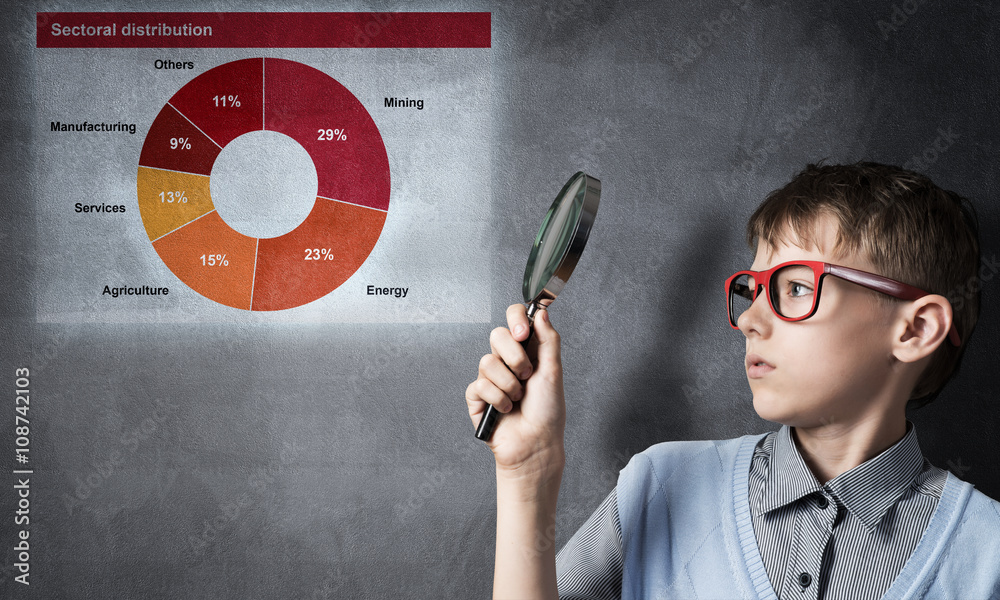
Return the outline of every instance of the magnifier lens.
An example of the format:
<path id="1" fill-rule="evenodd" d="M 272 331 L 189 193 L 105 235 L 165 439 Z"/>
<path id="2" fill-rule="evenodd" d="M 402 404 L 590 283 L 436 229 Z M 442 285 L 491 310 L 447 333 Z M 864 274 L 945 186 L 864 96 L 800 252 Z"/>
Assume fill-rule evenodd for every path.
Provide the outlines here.
<path id="1" fill-rule="evenodd" d="M 524 281 L 523 292 L 525 302 L 531 302 L 537 298 L 559 267 L 569 248 L 580 220 L 580 213 L 583 206 L 585 190 L 585 177 L 581 175 L 571 182 L 555 200 L 546 215 L 529 257 Z"/>

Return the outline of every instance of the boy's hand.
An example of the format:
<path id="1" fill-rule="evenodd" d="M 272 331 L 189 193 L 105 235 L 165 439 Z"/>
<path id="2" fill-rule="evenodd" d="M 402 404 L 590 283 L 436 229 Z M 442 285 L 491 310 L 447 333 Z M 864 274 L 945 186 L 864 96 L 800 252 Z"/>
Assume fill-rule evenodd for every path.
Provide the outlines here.
<path id="1" fill-rule="evenodd" d="M 503 413 L 488 444 L 494 454 L 499 476 L 545 478 L 562 469 L 565 410 L 560 349 L 560 336 L 550 323 L 547 310 L 540 309 L 534 317 L 534 336 L 526 353 L 521 343 L 529 334 L 525 305 L 515 304 L 507 309 L 508 328 L 497 327 L 490 334 L 491 352 L 480 359 L 478 378 L 467 387 L 466 398 L 473 425 L 477 427 L 489 403 Z"/>

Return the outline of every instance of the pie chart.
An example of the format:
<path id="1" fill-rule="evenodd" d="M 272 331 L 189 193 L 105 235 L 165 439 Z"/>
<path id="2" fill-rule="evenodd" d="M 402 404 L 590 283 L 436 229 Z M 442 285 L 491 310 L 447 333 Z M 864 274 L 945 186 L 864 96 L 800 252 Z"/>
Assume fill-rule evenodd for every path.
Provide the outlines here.
<path id="1" fill-rule="evenodd" d="M 251 311 L 271 311 L 295 308 L 322 298 L 343 284 L 359 269 L 376 245 L 389 210 L 390 174 L 387 154 L 379 131 L 366 109 L 349 90 L 325 73 L 302 63 L 276 58 L 253 58 L 226 63 L 211 69 L 189 81 L 163 107 L 151 125 L 140 154 L 137 181 L 139 211 L 148 237 L 161 260 L 182 282 L 206 298 L 227 306 Z M 303 148 L 315 167 L 317 188 L 315 201 L 305 218 L 288 232 L 273 237 L 253 236 L 237 231 L 221 217 L 211 195 L 213 166 L 222 151 L 239 137 L 269 131 L 287 136 Z M 272 209 L 283 210 L 280 201 Z M 248 180 L 259 174 L 247 172 Z"/>

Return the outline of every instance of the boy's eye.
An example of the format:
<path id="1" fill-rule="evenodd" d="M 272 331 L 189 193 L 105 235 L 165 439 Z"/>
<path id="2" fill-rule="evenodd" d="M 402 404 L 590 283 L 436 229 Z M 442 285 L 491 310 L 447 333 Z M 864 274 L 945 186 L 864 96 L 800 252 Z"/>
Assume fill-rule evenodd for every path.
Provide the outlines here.
<path id="1" fill-rule="evenodd" d="M 791 281 L 788 282 L 786 287 L 788 296 L 795 298 L 809 296 L 813 291 L 810 286 L 800 282 Z"/>

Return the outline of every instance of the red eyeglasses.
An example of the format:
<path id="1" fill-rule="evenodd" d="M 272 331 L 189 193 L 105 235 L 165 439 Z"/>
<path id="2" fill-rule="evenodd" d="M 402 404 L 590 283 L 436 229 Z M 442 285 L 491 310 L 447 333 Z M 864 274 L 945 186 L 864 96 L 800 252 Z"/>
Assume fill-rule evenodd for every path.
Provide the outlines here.
<path id="1" fill-rule="evenodd" d="M 814 315 L 819 305 L 823 279 L 827 274 L 903 300 L 912 301 L 931 294 L 913 286 L 868 272 L 818 261 L 799 261 L 779 264 L 765 271 L 740 271 L 726 280 L 727 303 L 730 325 L 737 330 L 739 315 L 748 310 L 762 288 L 767 290 L 766 296 L 772 312 L 782 320 L 792 322 L 805 320 Z M 949 333 L 949 340 L 955 347 L 960 346 L 961 341 L 953 320 Z"/>

